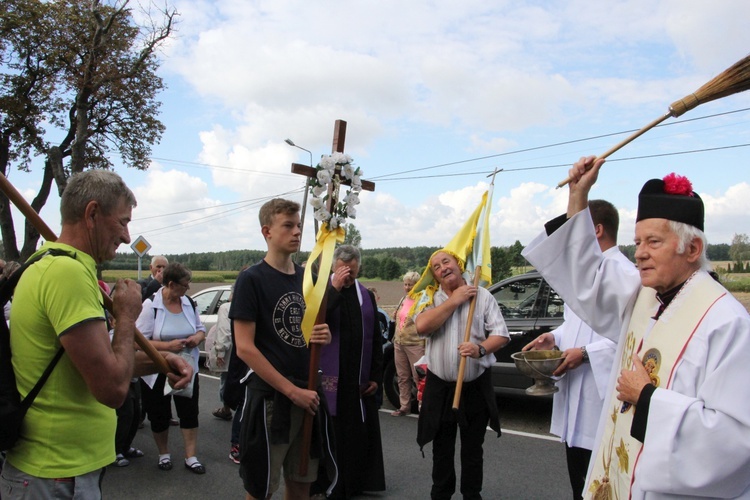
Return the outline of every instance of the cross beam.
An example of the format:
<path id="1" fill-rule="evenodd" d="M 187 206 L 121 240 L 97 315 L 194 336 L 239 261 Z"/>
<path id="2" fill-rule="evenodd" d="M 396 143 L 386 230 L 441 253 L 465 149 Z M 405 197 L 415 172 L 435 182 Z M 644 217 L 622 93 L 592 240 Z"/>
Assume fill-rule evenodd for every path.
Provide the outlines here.
<path id="1" fill-rule="evenodd" d="M 315 178 L 317 174 L 317 170 L 313 167 L 301 164 L 296 163 L 292 163 L 291 168 L 291 172 L 296 174 L 303 175 L 310 178 Z M 375 191 L 375 183 L 370 181 L 365 180 L 361 180 L 362 185 L 362 189 L 366 191 Z M 341 179 L 341 184 L 349 186 L 351 185 L 351 181 L 348 179 Z"/>

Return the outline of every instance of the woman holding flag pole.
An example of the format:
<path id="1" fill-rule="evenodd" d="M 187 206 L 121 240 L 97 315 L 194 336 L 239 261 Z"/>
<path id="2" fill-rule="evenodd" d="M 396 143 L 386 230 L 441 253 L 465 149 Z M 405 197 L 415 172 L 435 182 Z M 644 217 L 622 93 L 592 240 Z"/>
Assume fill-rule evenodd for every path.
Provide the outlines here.
<path id="1" fill-rule="evenodd" d="M 426 339 L 427 379 L 419 419 L 417 441 L 421 448 L 433 441 L 433 458 L 431 499 L 450 499 L 456 488 L 454 461 L 456 434 L 461 431 L 461 493 L 465 499 L 481 498 L 483 471 L 482 447 L 487 424 L 500 435 L 498 412 L 488 370 L 494 362 L 494 353 L 509 342 L 509 335 L 497 302 L 484 287 L 469 284 L 465 272 L 477 274 L 473 282 L 489 284 L 491 277 L 489 254 L 489 214 L 491 207 L 491 188 L 483 194 L 482 201 L 465 225 L 447 246 L 432 255 L 427 268 L 411 293 L 415 300 L 413 311 L 417 332 Z M 451 408 L 455 398 L 456 408 Z"/>

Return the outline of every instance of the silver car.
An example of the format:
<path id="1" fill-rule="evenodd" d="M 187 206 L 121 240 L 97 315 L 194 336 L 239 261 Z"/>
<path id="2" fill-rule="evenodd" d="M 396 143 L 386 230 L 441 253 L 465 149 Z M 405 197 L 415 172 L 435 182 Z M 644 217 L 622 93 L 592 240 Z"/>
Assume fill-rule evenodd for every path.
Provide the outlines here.
<path id="1" fill-rule="evenodd" d="M 206 334 L 217 322 L 217 315 L 219 307 L 223 304 L 229 301 L 229 297 L 231 292 L 231 285 L 221 285 L 210 287 L 200 291 L 191 296 L 196 304 L 196 308 L 199 313 L 201 321 L 206 329 Z M 201 358 L 206 356 L 205 350 L 203 342 L 200 347 Z"/>

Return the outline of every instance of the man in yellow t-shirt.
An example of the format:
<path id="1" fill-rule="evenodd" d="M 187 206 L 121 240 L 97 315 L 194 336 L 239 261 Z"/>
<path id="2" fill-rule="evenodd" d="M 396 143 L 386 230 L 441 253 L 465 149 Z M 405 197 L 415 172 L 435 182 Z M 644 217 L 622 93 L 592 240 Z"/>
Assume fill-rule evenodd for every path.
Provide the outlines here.
<path id="1" fill-rule="evenodd" d="M 27 269 L 16 286 L 11 313 L 11 350 L 18 391 L 25 398 L 61 345 L 65 352 L 26 415 L 19 440 L 8 453 L 0 481 L 0 497 L 6 500 L 18 498 L 100 498 L 103 467 L 114 461 L 115 409 L 123 403 L 132 376 L 156 371 L 154 365 L 140 353 L 136 356 L 133 347 L 136 320 L 141 308 L 140 288 L 133 280 L 118 280 L 114 295 L 114 315 L 117 320 L 111 344 L 106 325 L 102 299 L 96 277 L 96 264 L 113 259 L 119 244 L 130 242 L 128 226 L 136 199 L 119 176 L 111 171 L 91 170 L 72 176 L 61 198 L 62 228 L 60 238 L 54 243 L 47 242 L 38 252 L 45 253 L 50 249 L 62 250 L 66 255 L 46 255 Z M 192 379 L 192 369 L 178 356 L 168 353 L 165 358 L 177 375 L 169 374 L 176 387 L 182 386 Z"/>

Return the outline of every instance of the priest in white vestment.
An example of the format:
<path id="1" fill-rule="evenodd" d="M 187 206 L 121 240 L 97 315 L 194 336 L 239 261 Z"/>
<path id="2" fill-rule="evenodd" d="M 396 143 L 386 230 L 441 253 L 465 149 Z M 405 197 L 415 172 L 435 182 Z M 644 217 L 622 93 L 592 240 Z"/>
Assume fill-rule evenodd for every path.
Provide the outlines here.
<path id="1" fill-rule="evenodd" d="M 563 351 L 564 361 L 555 372 L 555 376 L 564 376 L 556 382 L 559 391 L 554 394 L 550 433 L 560 437 L 565 444 L 568 472 L 574 499 L 581 499 L 591 455 L 595 442 L 598 421 L 602 410 L 617 346 L 613 341 L 599 335 L 587 325 L 566 305 L 564 309 L 564 323 L 554 331 L 540 335 L 522 349 L 548 350 L 557 347 Z M 637 268 L 617 248 L 617 236 L 619 228 L 619 214 L 612 204 L 604 200 L 592 200 L 588 203 L 597 243 L 605 259 L 615 259 L 622 263 L 622 267 L 634 277 L 638 277 Z"/>
<path id="2" fill-rule="evenodd" d="M 671 174 L 663 179 L 648 180 L 640 193 L 635 235 L 636 259 L 641 279 L 633 279 L 615 259 L 605 259 L 595 242 L 594 228 L 587 204 L 590 190 L 604 161 L 590 157 L 579 160 L 570 171 L 568 214 L 547 224 L 546 230 L 522 252 L 581 319 L 600 334 L 619 343 L 584 492 L 586 498 L 750 498 L 750 317 L 744 307 L 708 274 L 703 203 L 685 178 Z"/>

